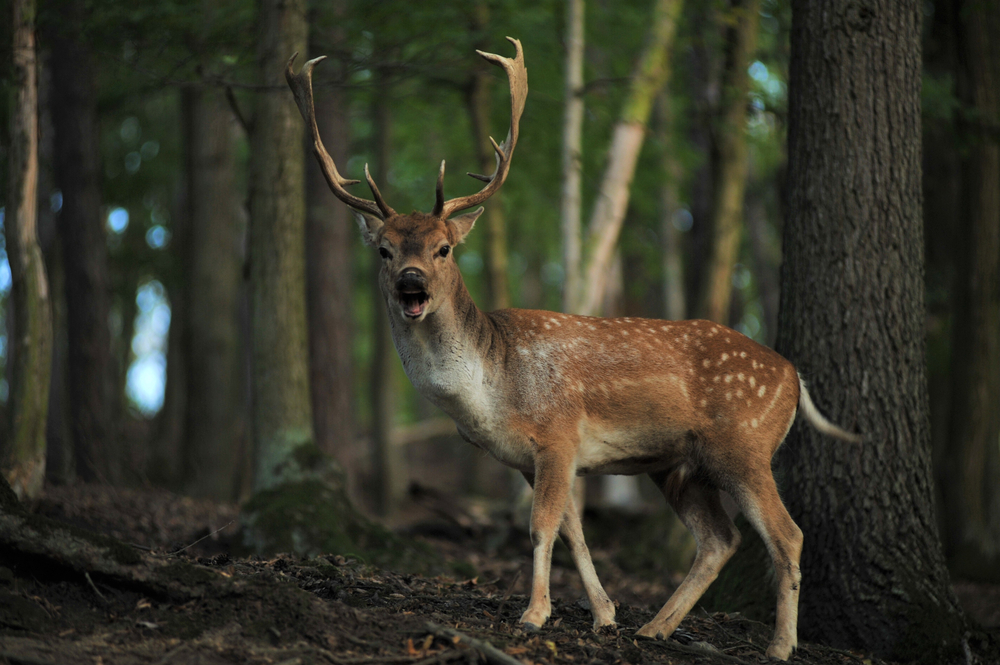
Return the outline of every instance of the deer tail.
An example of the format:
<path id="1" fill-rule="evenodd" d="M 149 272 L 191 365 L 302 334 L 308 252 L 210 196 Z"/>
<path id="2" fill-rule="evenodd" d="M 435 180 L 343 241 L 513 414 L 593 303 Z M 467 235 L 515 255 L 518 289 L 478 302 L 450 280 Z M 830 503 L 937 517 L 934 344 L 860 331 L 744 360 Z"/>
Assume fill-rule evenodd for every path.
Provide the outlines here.
<path id="1" fill-rule="evenodd" d="M 800 412 L 819 432 L 850 443 L 859 443 L 863 440 L 860 435 L 848 432 L 829 421 L 818 409 L 812 401 L 805 384 L 799 376 L 800 391 L 799 402 Z"/>

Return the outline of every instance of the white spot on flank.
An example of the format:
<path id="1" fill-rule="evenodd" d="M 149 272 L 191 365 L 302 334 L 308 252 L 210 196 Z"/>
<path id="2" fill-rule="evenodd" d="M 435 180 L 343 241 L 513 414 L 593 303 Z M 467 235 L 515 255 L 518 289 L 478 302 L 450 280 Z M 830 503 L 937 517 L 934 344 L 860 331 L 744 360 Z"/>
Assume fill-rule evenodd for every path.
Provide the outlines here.
<path id="1" fill-rule="evenodd" d="M 744 382 L 745 377 L 743 373 L 739 373 L 737 376 L 738 380 L 742 382 L 743 380 Z"/>
<path id="2" fill-rule="evenodd" d="M 726 394 L 726 398 L 727 400 L 731 400 L 732 398 L 732 393 L 731 391 L 727 391 Z"/>
<path id="3" fill-rule="evenodd" d="M 728 360 L 729 356 L 727 353 L 723 353 L 721 356 L 721 361 L 725 361 Z"/>
<path id="4" fill-rule="evenodd" d="M 596 331 L 596 327 L 588 324 L 588 328 L 592 331 Z"/>
<path id="5" fill-rule="evenodd" d="M 757 428 L 759 424 L 757 419 L 752 419 L 751 424 L 751 425 L 753 428 Z"/>
<path id="6" fill-rule="evenodd" d="M 727 383 L 731 383 L 733 377 L 731 377 L 733 376 L 728 374 L 726 375 L 725 376 L 725 382 Z"/>
<path id="7" fill-rule="evenodd" d="M 624 336 L 628 336 L 628 331 L 624 330 L 622 332 L 623 337 Z"/>
<path id="8" fill-rule="evenodd" d="M 700 402 L 700 406 L 702 407 L 706 407 L 707 405 L 707 401 L 706 399 L 702 399 Z"/>
<path id="9" fill-rule="evenodd" d="M 743 397 L 743 393 L 742 389 L 738 389 L 736 392 L 736 396 L 739 398 L 741 398 Z"/>
<path id="10" fill-rule="evenodd" d="M 711 363 L 710 360 L 706 359 L 704 360 L 703 361 L 703 366 L 707 368 L 708 367 L 709 367 Z"/>
<path id="11" fill-rule="evenodd" d="M 721 377 L 719 375 L 715 375 L 717 376 L 713 377 L 713 382 L 719 383 Z"/>
<path id="12" fill-rule="evenodd" d="M 741 358 L 746 358 L 746 352 L 744 351 L 745 352 L 741 352 L 740 355 Z"/>
<path id="13" fill-rule="evenodd" d="M 758 397 L 763 397 L 766 391 L 766 387 L 765 385 L 761 385 L 759 390 L 758 391 Z"/>
<path id="14" fill-rule="evenodd" d="M 755 377 L 751 376 L 749 379 L 749 384 L 751 388 L 754 388 L 755 386 L 756 380 L 755 382 Z"/>
<path id="15" fill-rule="evenodd" d="M 758 364 L 756 360 L 752 360 L 752 365 L 753 369 L 757 369 L 758 368 Z"/>
<path id="16" fill-rule="evenodd" d="M 550 324 L 546 323 L 545 322 L 544 327 L 546 330 L 550 330 L 551 328 Z"/>

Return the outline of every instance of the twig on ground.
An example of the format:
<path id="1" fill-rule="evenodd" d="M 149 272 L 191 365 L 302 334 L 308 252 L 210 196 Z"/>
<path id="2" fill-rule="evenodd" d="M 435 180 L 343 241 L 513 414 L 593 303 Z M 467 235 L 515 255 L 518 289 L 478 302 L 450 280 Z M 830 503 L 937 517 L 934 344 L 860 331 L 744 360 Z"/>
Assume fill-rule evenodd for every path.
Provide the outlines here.
<path id="1" fill-rule="evenodd" d="M 106 597 L 102 594 L 96 586 L 88 572 L 84 573 L 85 578 L 89 584 L 92 589 L 95 593 L 106 606 L 110 604 Z"/>
<path id="2" fill-rule="evenodd" d="M 429 631 L 438 636 L 463 642 L 480 653 L 487 663 L 491 665 L 522 665 L 518 660 L 498 649 L 488 642 L 471 637 L 454 629 L 438 625 L 432 622 L 427 622 L 426 627 Z"/>
<path id="3" fill-rule="evenodd" d="M 519 567 L 514 577 L 510 584 L 506 590 L 497 611 L 496 618 L 496 624 L 502 623 L 502 613 L 506 603 L 512 594 L 514 588 L 521 574 L 521 570 Z"/>
<path id="4" fill-rule="evenodd" d="M 182 548 L 175 550 L 169 553 L 171 555 L 175 555 L 218 533 L 223 530 L 227 528 L 235 522 L 235 520 L 231 520 L 228 524 L 214 531 Z"/>
<path id="5" fill-rule="evenodd" d="M 751 647 L 760 652 L 764 652 L 765 648 L 746 639 L 734 635 L 727 629 L 716 619 L 711 615 L 701 606 L 701 610 L 707 618 L 711 620 L 727 637 L 740 643 Z"/>
<path id="6" fill-rule="evenodd" d="M 676 652 L 684 653 L 690 655 L 713 658 L 743 665 L 747 665 L 746 661 L 735 656 L 729 655 L 717 650 L 710 650 L 706 648 L 681 644 L 677 642 L 662 640 L 643 639 L 637 644 L 653 646 Z"/>

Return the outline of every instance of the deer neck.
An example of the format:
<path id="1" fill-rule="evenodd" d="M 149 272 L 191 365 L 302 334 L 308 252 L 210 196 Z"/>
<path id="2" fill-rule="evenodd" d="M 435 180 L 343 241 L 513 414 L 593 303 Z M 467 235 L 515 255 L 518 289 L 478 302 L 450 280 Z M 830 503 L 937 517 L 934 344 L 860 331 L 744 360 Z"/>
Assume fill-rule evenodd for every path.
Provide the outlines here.
<path id="1" fill-rule="evenodd" d="M 469 405 L 461 403 L 479 394 L 484 382 L 492 373 L 494 365 L 492 358 L 503 340 L 492 320 L 475 305 L 462 280 L 458 279 L 449 298 L 423 320 L 415 324 L 403 320 L 396 308 L 390 308 L 390 321 L 393 339 L 407 375 L 418 391 L 458 421 Z"/>

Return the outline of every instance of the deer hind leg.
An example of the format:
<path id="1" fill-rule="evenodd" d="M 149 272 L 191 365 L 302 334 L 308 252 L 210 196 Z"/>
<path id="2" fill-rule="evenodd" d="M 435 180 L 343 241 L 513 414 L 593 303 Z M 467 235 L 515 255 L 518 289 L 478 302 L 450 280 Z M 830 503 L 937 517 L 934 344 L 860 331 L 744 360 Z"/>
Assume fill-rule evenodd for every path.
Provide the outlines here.
<path id="1" fill-rule="evenodd" d="M 667 486 L 668 474 L 650 474 L 681 520 L 693 534 L 697 545 L 697 554 L 689 572 L 682 583 L 655 617 L 636 632 L 639 636 L 664 639 L 669 637 L 716 577 L 723 566 L 737 550 L 740 542 L 740 534 L 722 506 L 719 490 L 696 479 L 688 481 L 675 497 Z"/>
<path id="2" fill-rule="evenodd" d="M 787 660 L 797 645 L 797 627 L 798 605 L 801 574 L 799 566 L 804 535 L 791 518 L 780 499 L 769 467 L 751 476 L 742 479 L 734 490 L 734 497 L 748 519 L 765 542 L 774 565 L 777 583 L 777 603 L 775 633 L 766 653 L 769 657 Z"/>
<path id="3" fill-rule="evenodd" d="M 595 631 L 602 627 L 615 625 L 615 606 L 606 593 L 596 573 L 589 550 L 585 542 L 578 509 L 571 491 L 559 530 L 559 534 L 569 549 L 574 562 L 581 577 L 591 608 L 594 621 L 593 626 Z M 525 472 L 525 478 L 534 487 L 534 476 Z"/>
<path id="4" fill-rule="evenodd" d="M 530 629 L 538 629 L 547 621 L 551 613 L 551 603 L 549 586 L 552 552 L 555 536 L 563 521 L 564 514 L 571 507 L 570 492 L 576 471 L 571 454 L 562 454 L 554 446 L 536 452 L 534 480 L 529 479 L 534 489 L 530 529 L 531 538 L 534 550 L 533 559 L 533 574 L 531 596 L 527 610 L 523 613 L 520 622 Z"/>

